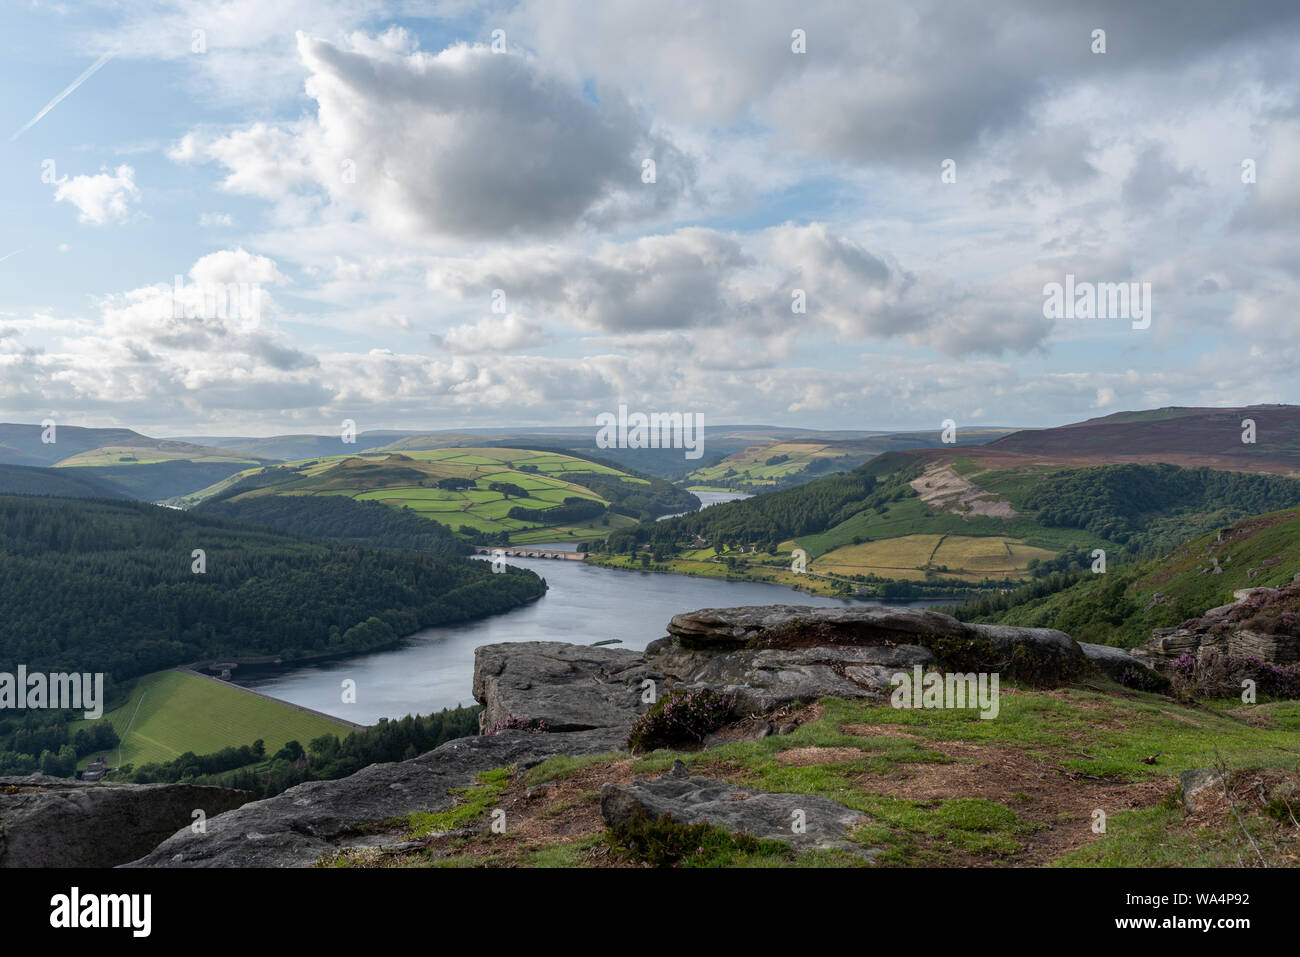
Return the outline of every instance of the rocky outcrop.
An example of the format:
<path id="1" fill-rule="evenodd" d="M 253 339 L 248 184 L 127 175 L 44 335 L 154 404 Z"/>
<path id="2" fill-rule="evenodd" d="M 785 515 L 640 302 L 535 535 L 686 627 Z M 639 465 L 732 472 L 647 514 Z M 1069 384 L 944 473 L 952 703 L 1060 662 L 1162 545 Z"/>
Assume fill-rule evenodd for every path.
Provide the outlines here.
<path id="1" fill-rule="evenodd" d="M 149 867 L 268 867 L 309 866 L 325 853 L 347 847 L 359 828 L 423 811 L 444 811 L 454 801 L 448 790 L 472 784 L 477 773 L 511 765 L 523 770 L 557 754 L 578 755 L 616 750 L 623 736 L 609 729 L 565 734 L 536 734 L 519 731 L 453 740 L 434 750 L 407 761 L 372 765 L 344 779 L 302 783 L 272 798 L 250 803 L 207 821 L 206 833 L 196 834 L 185 827 L 130 865 Z"/>
<path id="2" fill-rule="evenodd" d="M 22 777 L 0 777 L 0 867 L 110 867 L 128 862 L 146 853 L 179 828 L 189 828 L 196 819 L 193 812 L 200 810 L 209 819 L 242 805 L 254 797 L 250 792 L 185 784 L 86 783 L 36 774 Z"/>
<path id="3" fill-rule="evenodd" d="M 1249 588 L 1235 590 L 1233 602 L 1207 610 L 1201 617 L 1188 620 L 1174 628 L 1156 629 L 1149 640 L 1133 651 L 1136 657 L 1162 673 L 1171 673 L 1176 660 L 1186 654 L 1199 662 L 1209 653 L 1237 657 L 1251 656 L 1270 664 L 1289 665 L 1300 661 L 1300 584 L 1290 584 L 1279 588 Z"/>
<path id="4" fill-rule="evenodd" d="M 1129 652 L 1112 646 L 1080 642 L 1080 646 L 1085 656 L 1111 678 L 1120 683 L 1141 688 L 1145 690 L 1162 690 L 1168 687 L 1168 679 L 1154 670 L 1146 663 Z"/>
<path id="5" fill-rule="evenodd" d="M 662 684 L 665 675 L 648 667 L 641 653 L 619 649 L 553 642 L 524 642 L 487 645 L 476 648 L 472 695 L 485 706 L 480 716 L 480 729 L 489 730 L 511 717 L 543 721 L 547 730 L 560 732 L 629 725 L 639 712 L 643 681 L 649 679 Z"/>
<path id="6" fill-rule="evenodd" d="M 919 666 L 951 671 L 999 673 L 1003 678 L 1051 685 L 1072 679 L 1094 661 L 1104 669 L 1145 673 L 1147 666 L 1118 650 L 1088 653 L 1063 631 L 967 623 L 927 609 L 883 606 L 826 607 L 775 605 L 704 609 L 672 617 L 666 637 L 651 643 L 643 653 L 561 643 L 512 643 L 477 648 L 474 695 L 484 707 L 484 728 L 510 717 L 544 720 L 549 730 L 628 726 L 648 708 L 647 681 L 653 682 L 656 695 L 670 687 L 707 688 L 735 695 L 737 713 L 763 712 L 828 696 L 858 698 L 888 695 L 893 675 Z"/>
<path id="7" fill-rule="evenodd" d="M 830 608 L 807 606 L 775 605 L 728 608 L 708 608 L 674 616 L 667 627 L 679 650 L 712 652 L 772 648 L 791 649 L 842 646 L 866 647 L 919 646 L 932 651 L 940 666 L 1000 673 L 1003 677 L 1051 684 L 1070 679 L 1084 666 L 1084 656 L 1078 644 L 1065 633 L 1052 629 L 964 623 L 955 618 L 928 609 L 893 606 L 857 606 Z"/>
<path id="8" fill-rule="evenodd" d="M 839 608 L 767 606 L 703 610 L 673 617 L 666 636 L 641 651 L 541 641 L 490 645 L 476 649 L 473 693 L 484 708 L 481 725 L 488 730 L 512 718 L 543 723 L 548 733 L 513 731 L 455 740 L 412 760 L 370 766 L 346 779 L 303 783 L 279 795 L 209 818 L 203 834 L 182 826 L 131 866 L 192 867 L 307 866 L 330 852 L 403 838 L 402 820 L 412 813 L 445 811 L 453 802 L 452 789 L 471 785 L 479 772 L 510 766 L 524 770 L 551 756 L 594 754 L 622 749 L 632 723 L 657 695 L 674 686 L 710 688 L 734 694 L 740 713 L 765 712 L 826 697 L 888 697 L 892 675 L 915 668 L 998 673 L 1051 683 L 1069 679 L 1095 662 L 1104 669 L 1141 667 L 1117 650 L 1082 646 L 1060 631 L 970 624 L 924 609 L 866 606 Z M 862 815 L 830 800 L 805 795 L 766 794 L 678 770 L 655 781 L 603 788 L 601 809 L 607 820 L 621 820 L 637 806 L 656 817 L 666 813 L 683 822 L 704 821 L 734 831 L 806 847 L 835 848 L 870 857 L 872 853 L 847 838 Z M 804 813 L 806 832 L 790 828 L 793 811 Z"/>
<path id="9" fill-rule="evenodd" d="M 886 695 L 890 689 L 890 677 L 900 671 L 910 672 L 914 665 L 928 666 L 934 662 L 934 655 L 926 648 L 916 645 L 883 646 L 875 645 L 862 647 L 824 647 L 793 649 L 744 650 L 710 656 L 701 656 L 696 665 L 675 676 L 682 688 L 707 688 L 735 695 L 737 713 L 759 713 L 828 696 L 852 699 Z M 663 669 L 668 672 L 673 666 L 671 662 L 663 662 Z"/>
<path id="10" fill-rule="evenodd" d="M 666 814 L 681 824 L 705 823 L 762 840 L 780 841 L 799 851 L 814 850 L 839 850 L 870 859 L 880 853 L 849 840 L 851 830 L 867 820 L 866 815 L 826 798 L 803 794 L 761 792 L 707 777 L 692 775 L 679 760 L 670 771 L 657 779 L 637 782 L 625 787 L 607 783 L 601 789 L 601 812 L 606 824 L 616 827 L 626 823 L 640 809 L 653 821 Z"/>
<path id="11" fill-rule="evenodd" d="M 949 616 L 923 609 L 897 606 L 864 606 L 830 607 L 780 605 L 707 608 L 676 615 L 669 622 L 667 631 L 685 649 L 731 650 L 740 648 L 850 645 L 921 644 L 921 636 L 958 638 L 967 634 L 968 626 Z"/>

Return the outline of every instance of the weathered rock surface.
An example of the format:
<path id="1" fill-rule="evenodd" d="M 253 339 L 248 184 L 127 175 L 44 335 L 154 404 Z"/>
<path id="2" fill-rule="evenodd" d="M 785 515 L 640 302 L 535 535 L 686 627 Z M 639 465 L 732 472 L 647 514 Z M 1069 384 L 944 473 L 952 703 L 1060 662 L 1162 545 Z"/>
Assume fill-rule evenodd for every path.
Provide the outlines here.
<path id="1" fill-rule="evenodd" d="M 36 774 L 18 777 L 0 777 L 0 867 L 110 867 L 128 862 L 148 852 L 167 836 L 192 823 L 194 810 L 201 810 L 210 818 L 247 803 L 253 793 L 224 788 L 176 784 L 86 783 Z"/>
<path id="2" fill-rule="evenodd" d="M 543 720 L 549 731 L 570 731 L 629 725 L 645 707 L 641 703 L 643 679 L 662 683 L 665 675 L 648 667 L 642 654 L 629 650 L 551 642 L 523 642 L 486 645 L 475 649 L 473 696 L 486 706 L 480 716 L 480 729 L 487 730 L 509 717 Z"/>
<path id="3" fill-rule="evenodd" d="M 1146 687 L 1161 687 L 1167 684 L 1167 680 L 1146 663 L 1129 652 L 1112 646 L 1081 642 L 1080 646 L 1086 658 L 1095 663 L 1106 674 L 1115 681 L 1128 684 L 1137 684 Z"/>
<path id="4" fill-rule="evenodd" d="M 1224 778 L 1217 770 L 1200 768 L 1182 772 L 1179 776 L 1180 792 L 1185 808 L 1189 813 L 1193 813 L 1202 802 L 1199 798 L 1207 793 L 1211 793 L 1209 789 L 1221 787 Z"/>
<path id="5" fill-rule="evenodd" d="M 814 606 L 771 605 L 703 609 L 676 615 L 671 619 L 667 629 L 683 648 L 731 649 L 759 645 L 790 647 L 796 644 L 818 646 L 842 644 L 868 645 L 890 643 L 920 643 L 914 640 L 923 635 L 958 637 L 964 635 L 967 627 L 952 617 L 924 609 L 896 606 L 857 606 L 830 608 Z"/>
<path id="6" fill-rule="evenodd" d="M 706 687 L 736 695 L 737 713 L 766 712 L 790 704 L 812 701 L 827 695 L 852 699 L 889 694 L 891 676 L 901 671 L 910 672 L 914 665 L 930 665 L 935 657 L 928 649 L 916 645 L 876 646 L 860 647 L 845 646 L 791 649 L 745 650 L 705 657 L 680 677 L 679 686 L 686 688 Z"/>
<path id="7" fill-rule="evenodd" d="M 642 702 L 644 680 L 655 681 L 657 694 L 676 684 L 690 689 L 704 687 L 737 695 L 737 713 L 762 712 L 827 696 L 859 698 L 889 693 L 891 675 L 918 665 L 944 667 L 943 653 L 962 656 L 956 670 L 996 672 L 1003 676 L 1054 683 L 1072 677 L 1086 665 L 1084 650 L 1071 637 L 1057 630 L 963 623 L 954 618 L 925 609 L 884 606 L 832 607 L 778 605 L 704 609 L 674 616 L 668 627 L 669 635 L 648 645 L 644 653 L 559 643 L 528 642 L 491 645 L 477 649 L 473 694 L 486 709 L 481 720 L 485 729 L 510 716 L 542 719 L 552 731 L 608 726 L 626 728 L 649 706 Z"/>
<path id="8" fill-rule="evenodd" d="M 1300 636 L 1294 635 L 1295 624 L 1288 628 L 1282 623 L 1295 618 L 1300 601 L 1300 587 L 1293 583 L 1279 588 L 1247 588 L 1234 591 L 1234 602 L 1207 610 L 1201 617 L 1189 620 L 1177 627 L 1154 630 L 1151 638 L 1133 652 L 1135 656 L 1163 674 L 1172 672 L 1174 662 L 1184 654 L 1199 661 L 1210 653 L 1237 657 L 1252 656 L 1271 664 L 1284 665 L 1300 662 Z"/>
<path id="9" fill-rule="evenodd" d="M 679 650 L 716 652 L 742 649 L 827 647 L 845 645 L 859 647 L 907 645 L 949 649 L 990 647 L 986 660 L 978 662 L 978 670 L 1001 673 L 1005 678 L 1067 678 L 1083 666 L 1083 651 L 1069 635 L 1054 629 L 966 623 L 929 609 L 895 606 L 863 606 L 835 608 L 808 606 L 774 605 L 727 608 L 707 608 L 674 616 L 667 627 Z"/>
<path id="10" fill-rule="evenodd" d="M 848 840 L 851 829 L 867 820 L 863 814 L 826 798 L 810 795 L 754 791 L 715 779 L 691 775 L 681 762 L 676 762 L 670 772 L 656 779 L 623 786 L 607 783 L 601 789 L 601 813 L 607 825 L 620 826 L 640 808 L 653 820 L 664 814 L 683 824 L 707 823 L 734 833 L 743 833 L 759 839 L 781 841 L 800 851 L 816 849 L 843 851 L 871 859 L 880 852 Z M 804 833 L 794 831 L 795 820 L 802 821 Z"/>
<path id="11" fill-rule="evenodd" d="M 345 779 L 302 783 L 272 798 L 254 802 L 208 820 L 205 834 L 194 834 L 187 826 L 129 865 L 137 867 L 265 867 L 309 866 L 324 853 L 337 849 L 356 828 L 422 811 L 442 811 L 453 804 L 448 789 L 470 785 L 477 773 L 513 764 L 523 770 L 557 754 L 577 755 L 616 750 L 622 743 L 622 733 L 604 730 L 560 734 L 534 734 L 518 731 L 454 740 L 408 761 L 372 765 Z"/>

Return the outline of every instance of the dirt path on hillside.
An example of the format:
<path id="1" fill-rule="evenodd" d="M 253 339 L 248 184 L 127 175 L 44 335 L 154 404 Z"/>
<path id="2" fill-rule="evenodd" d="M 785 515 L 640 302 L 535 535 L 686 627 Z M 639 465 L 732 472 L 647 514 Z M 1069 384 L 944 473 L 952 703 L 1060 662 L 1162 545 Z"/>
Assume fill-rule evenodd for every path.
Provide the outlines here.
<path id="1" fill-rule="evenodd" d="M 963 516 L 980 515 L 997 518 L 1013 518 L 1018 514 L 1009 502 L 971 483 L 957 474 L 949 464 L 929 465 L 920 477 L 909 483 L 925 504 Z"/>

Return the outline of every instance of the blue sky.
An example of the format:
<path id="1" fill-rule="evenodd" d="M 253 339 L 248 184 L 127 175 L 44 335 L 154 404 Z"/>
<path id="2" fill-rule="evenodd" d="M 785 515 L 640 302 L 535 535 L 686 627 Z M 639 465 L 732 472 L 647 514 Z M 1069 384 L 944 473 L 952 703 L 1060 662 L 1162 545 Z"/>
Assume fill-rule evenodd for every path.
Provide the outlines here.
<path id="1" fill-rule="evenodd" d="M 346 417 L 369 429 L 582 423 L 617 407 L 704 413 L 706 422 L 758 422 L 826 428 L 935 428 L 948 417 L 963 425 L 1050 425 L 1132 408 L 1294 401 L 1300 188 L 1300 19 L 1292 3 L 1253 2 L 1246 16 L 1207 2 L 1057 6 L 1002 0 L 963 10 L 946 4 L 724 3 L 426 3 L 349 0 L 88 2 L 10 4 L 0 15 L 0 177 L 0 420 L 126 426 L 157 434 L 250 434 L 333 429 Z M 1151 328 L 1135 330 L 1126 316 L 1054 321 L 1043 316 L 1043 286 L 1072 274 L 1083 283 L 1151 283 Z M 103 53 L 115 55 L 30 128 L 9 139 Z M 212 294 L 241 288 L 255 314 L 231 315 Z M 790 49 L 794 29 L 806 33 L 807 53 Z M 158 288 L 180 274 L 182 299 Z M 940 178 L 944 159 L 955 160 L 955 183 Z M 794 290 L 804 291 L 806 312 L 790 310 Z M 656 161 L 655 182 L 642 180 L 645 158 Z"/>

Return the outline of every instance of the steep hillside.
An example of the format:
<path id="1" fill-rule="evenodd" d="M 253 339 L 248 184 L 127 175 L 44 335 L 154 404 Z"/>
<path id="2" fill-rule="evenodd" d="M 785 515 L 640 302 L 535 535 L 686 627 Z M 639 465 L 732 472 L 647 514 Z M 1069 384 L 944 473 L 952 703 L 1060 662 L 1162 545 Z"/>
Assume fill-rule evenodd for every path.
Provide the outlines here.
<path id="1" fill-rule="evenodd" d="M 1131 566 L 1110 569 L 1103 575 L 1084 573 L 1079 581 L 1063 590 L 1040 598 L 1025 594 L 984 599 L 957 610 L 964 619 L 1028 626 L 1060 628 L 1080 640 L 1133 648 L 1150 638 L 1154 629 L 1171 627 L 1232 601 L 1234 590 L 1251 587 L 1276 587 L 1291 582 L 1300 571 L 1300 508 L 1255 516 L 1185 542 L 1161 557 Z"/>
<path id="2" fill-rule="evenodd" d="M 104 671 L 118 680 L 207 657 L 277 655 L 289 660 L 313 654 L 364 651 L 384 646 L 423 627 L 478 617 L 512 608 L 543 593 L 545 586 L 537 576 L 515 569 L 494 575 L 486 563 L 414 552 L 345 545 L 138 503 L 0 496 L 0 604 L 5 610 L 5 627 L 0 630 L 0 672 L 12 672 L 19 662 L 34 670 Z"/>

